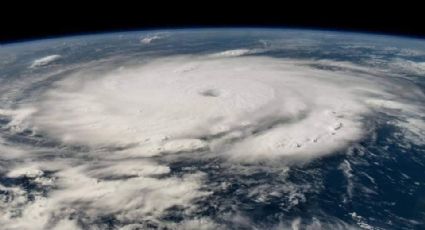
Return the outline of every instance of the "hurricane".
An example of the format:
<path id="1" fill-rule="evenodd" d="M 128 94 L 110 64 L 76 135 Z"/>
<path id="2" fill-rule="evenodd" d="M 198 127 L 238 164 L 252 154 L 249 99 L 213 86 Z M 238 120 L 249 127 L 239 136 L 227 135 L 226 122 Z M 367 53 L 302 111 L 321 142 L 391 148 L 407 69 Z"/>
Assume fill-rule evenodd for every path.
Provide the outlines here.
<path id="1" fill-rule="evenodd" d="M 397 38 L 358 34 L 350 36 L 333 32 L 252 29 L 248 32 L 235 29 L 121 33 L 56 39 L 0 46 L 0 163 L 0 224 L 6 229 L 347 229 L 421 228 L 425 207 L 419 200 L 425 184 L 423 177 L 425 136 L 424 101 L 425 45 L 423 41 L 411 41 L 418 46 L 407 47 Z M 413 212 L 403 211 L 403 201 L 410 204 L 419 203 Z M 385 220 L 384 216 L 391 216 L 393 220 Z M 408 190 L 396 192 L 404 187 Z"/>

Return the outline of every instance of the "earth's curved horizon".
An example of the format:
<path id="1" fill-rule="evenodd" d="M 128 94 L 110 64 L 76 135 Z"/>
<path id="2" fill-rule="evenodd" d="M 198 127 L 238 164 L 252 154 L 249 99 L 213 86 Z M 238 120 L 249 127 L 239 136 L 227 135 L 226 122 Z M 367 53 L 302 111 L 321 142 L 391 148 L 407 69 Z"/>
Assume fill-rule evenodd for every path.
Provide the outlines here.
<path id="1" fill-rule="evenodd" d="M 268 28 L 183 29 L 121 32 L 45 39 L 0 46 L 0 225 L 5 229 L 423 229 L 425 222 L 425 40 L 392 36 L 342 32 Z"/>

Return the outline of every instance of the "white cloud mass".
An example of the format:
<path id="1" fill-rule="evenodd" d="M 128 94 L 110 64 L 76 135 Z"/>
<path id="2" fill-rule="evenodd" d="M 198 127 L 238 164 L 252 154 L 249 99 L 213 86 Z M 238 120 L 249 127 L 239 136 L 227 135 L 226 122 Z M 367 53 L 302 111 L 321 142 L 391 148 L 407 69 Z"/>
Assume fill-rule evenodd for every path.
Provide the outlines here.
<path id="1" fill-rule="evenodd" d="M 310 67 L 308 62 L 275 59 L 264 57 L 235 57 L 229 58 L 187 57 L 181 56 L 155 60 L 140 67 L 129 67 L 124 70 L 113 71 L 102 76 L 74 75 L 58 82 L 37 101 L 20 107 L 22 111 L 32 111 L 26 118 L 18 117 L 26 127 L 49 136 L 65 143 L 86 145 L 94 148 L 128 146 L 122 153 L 129 153 L 141 156 L 150 156 L 166 153 L 208 150 L 238 161 L 254 161 L 285 156 L 308 158 L 331 153 L 362 137 L 366 130 L 361 120 L 365 117 L 373 114 L 374 100 L 397 102 L 410 110 L 412 116 L 418 116 L 420 111 L 415 106 L 398 101 L 403 99 L 387 92 L 393 85 L 379 77 L 352 72 L 345 69 L 340 71 L 315 69 Z M 190 64 L 192 68 L 182 71 L 181 67 Z"/>

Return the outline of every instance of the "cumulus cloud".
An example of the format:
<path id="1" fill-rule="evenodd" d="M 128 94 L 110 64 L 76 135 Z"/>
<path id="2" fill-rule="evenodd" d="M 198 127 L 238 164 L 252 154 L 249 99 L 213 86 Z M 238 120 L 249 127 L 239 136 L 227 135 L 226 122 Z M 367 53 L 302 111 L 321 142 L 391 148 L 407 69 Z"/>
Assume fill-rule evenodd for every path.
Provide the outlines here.
<path id="1" fill-rule="evenodd" d="M 78 215 L 85 215 L 88 223 L 101 216 L 114 215 L 119 220 L 124 222 L 136 219 L 147 220 L 155 220 L 167 209 L 175 206 L 190 207 L 190 201 L 198 197 L 208 195 L 207 193 L 198 191 L 202 178 L 201 174 L 186 175 L 182 178 L 170 177 L 159 179 L 150 176 L 169 173 L 168 167 L 159 165 L 142 160 L 136 160 L 114 163 L 101 160 L 84 164 L 80 162 L 79 166 L 75 166 L 69 161 L 62 161 L 58 160 L 51 162 L 36 162 L 28 166 L 20 165 L 10 171 L 6 177 L 10 178 L 21 177 L 29 178 L 31 183 L 35 183 L 42 187 L 51 186 L 55 187 L 46 198 L 42 193 L 31 193 L 35 198 L 31 201 L 27 198 L 29 192 L 17 187 L 5 188 L 14 199 L 14 203 L 7 202 L 3 204 L 4 208 L 0 223 L 5 224 L 11 229 L 43 229 L 50 227 L 74 226 L 75 223 L 67 221 L 63 223 L 63 217 Z M 57 170 L 53 178 L 48 179 L 44 173 L 53 169 Z"/>
<path id="2" fill-rule="evenodd" d="M 152 34 L 144 36 L 143 35 L 140 39 L 140 42 L 143 44 L 149 44 L 158 40 L 162 39 L 164 37 L 159 34 Z"/>
<path id="3" fill-rule="evenodd" d="M 30 66 L 31 68 L 35 68 L 45 66 L 50 64 L 60 59 L 61 57 L 61 55 L 54 54 L 54 55 L 45 56 L 45 57 L 34 60 Z"/>
<path id="4" fill-rule="evenodd" d="M 391 66 L 393 70 L 397 70 L 397 72 L 407 73 L 408 74 L 425 75 L 425 62 L 418 62 L 412 61 L 405 59 L 394 59 L 390 64 L 390 68 Z"/>

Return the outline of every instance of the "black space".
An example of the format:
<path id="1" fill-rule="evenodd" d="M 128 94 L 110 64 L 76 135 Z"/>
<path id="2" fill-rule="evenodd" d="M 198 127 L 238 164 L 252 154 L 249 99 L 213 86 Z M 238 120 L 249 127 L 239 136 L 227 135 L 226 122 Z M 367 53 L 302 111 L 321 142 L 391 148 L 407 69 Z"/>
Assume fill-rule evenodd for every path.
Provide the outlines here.
<path id="1" fill-rule="evenodd" d="M 155 6 L 142 2 L 130 5 L 124 2 L 106 2 L 91 5 L 71 2 L 66 2 L 29 6 L 25 2 L 21 2 L 15 7 L 4 7 L 0 17 L 0 43 L 5 43 L 50 37 L 103 32 L 146 29 L 171 28 L 204 27 L 283 27 L 356 31 L 418 37 L 425 37 L 425 20 L 421 11 L 422 6 L 403 2 L 393 3 L 387 2 L 383 5 L 372 5 L 364 3 L 337 2 L 325 5 L 321 3 L 312 4 L 308 2 L 299 2 L 297 6 L 283 2 L 268 3 L 259 1 L 251 3 L 227 3 L 220 5 L 214 2 L 203 2 L 183 4 L 179 2 L 172 4 L 165 2 L 157 2 Z"/>

